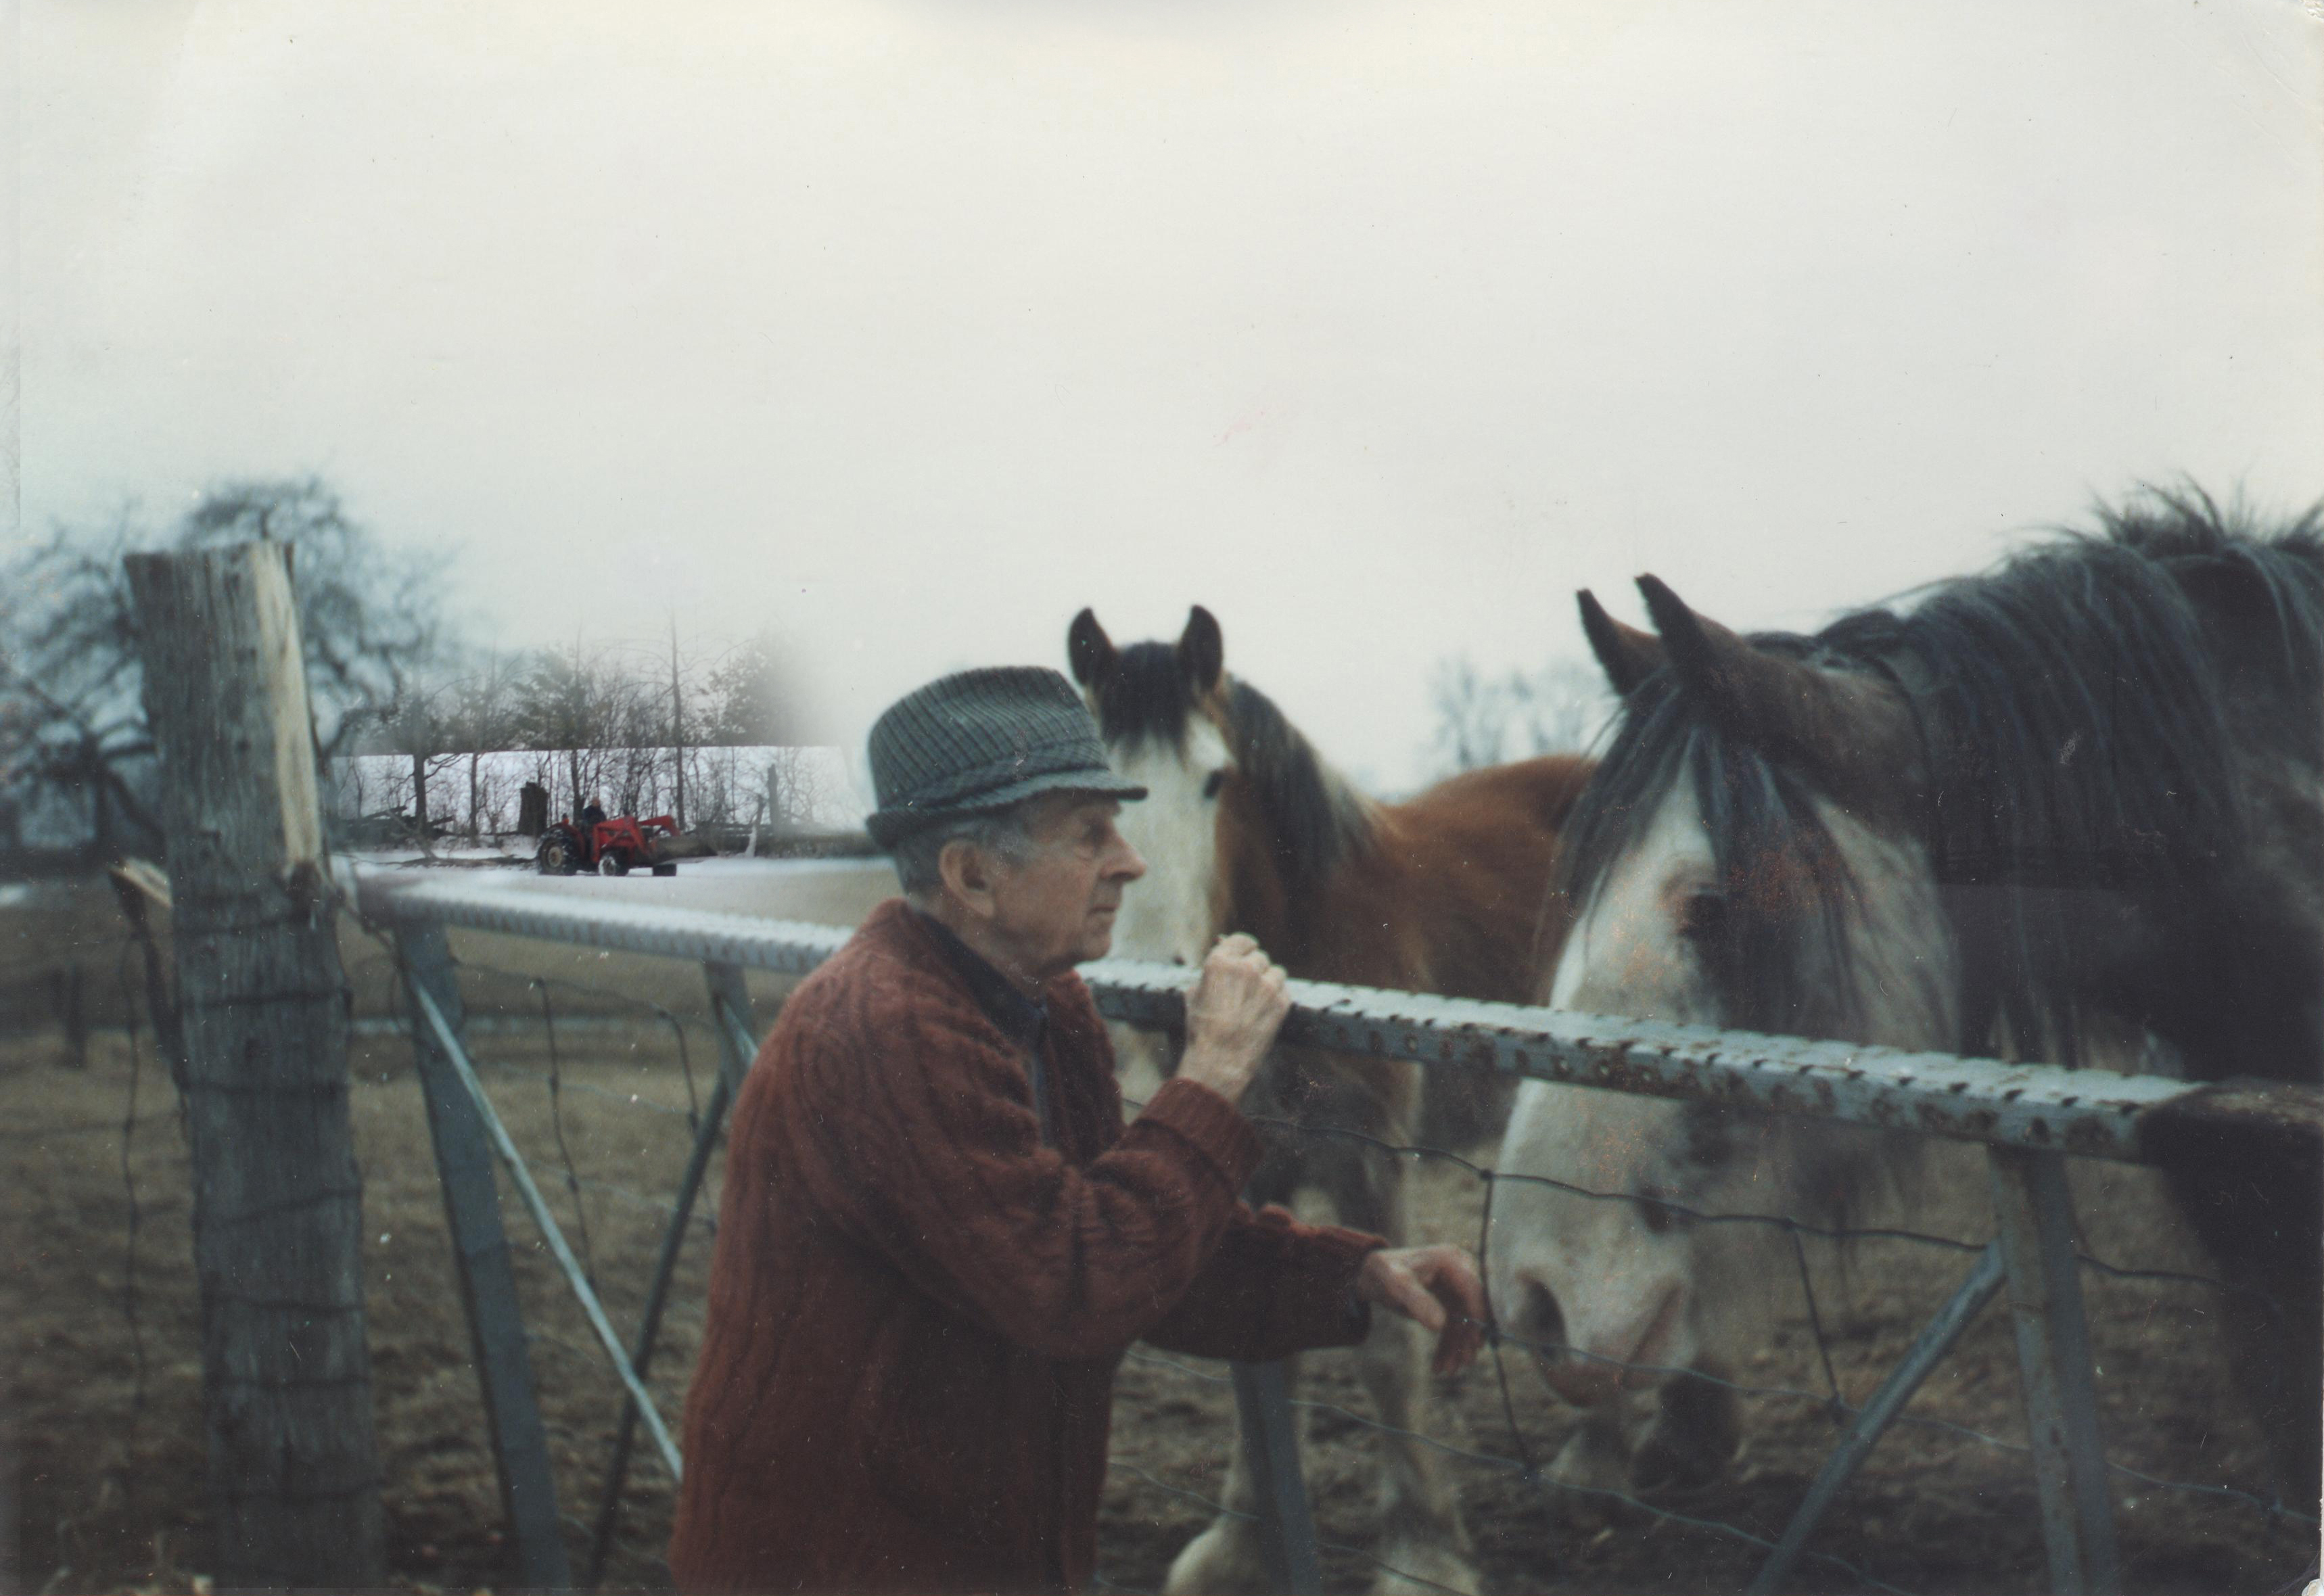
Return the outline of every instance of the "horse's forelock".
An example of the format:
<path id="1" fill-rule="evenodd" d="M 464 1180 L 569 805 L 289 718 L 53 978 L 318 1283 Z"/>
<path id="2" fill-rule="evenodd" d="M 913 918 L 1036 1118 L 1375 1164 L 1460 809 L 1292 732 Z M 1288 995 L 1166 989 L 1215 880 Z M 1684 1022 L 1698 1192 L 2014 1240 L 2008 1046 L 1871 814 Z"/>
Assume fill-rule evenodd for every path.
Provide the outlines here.
<path id="1" fill-rule="evenodd" d="M 1172 645 L 1148 641 L 1121 650 L 1112 670 L 1102 679 L 1097 693 L 1096 712 L 1102 735 L 1110 746 L 1125 747 L 1150 742 L 1172 748 L 1182 745 L 1189 715 L 1196 706 L 1195 697 Z"/>
<path id="2" fill-rule="evenodd" d="M 1857 885 L 1843 852 L 1817 812 L 1818 791 L 1807 779 L 1722 727 L 1708 706 L 1666 669 L 1638 686 L 1627 700 L 1621 726 L 1568 824 L 1557 888 L 1577 909 L 1586 909 L 1622 857 L 1644 841 L 1656 814 L 1682 780 L 1687 780 L 1728 907 L 1723 935 L 1707 952 L 1708 971 L 1729 1026 L 1783 1033 L 1849 1029 L 1855 1016 L 1833 998 L 1845 995 L 1849 960 L 1847 929 Z M 1807 640 L 1764 635 L 1752 641 L 1791 653 L 1806 653 Z"/>

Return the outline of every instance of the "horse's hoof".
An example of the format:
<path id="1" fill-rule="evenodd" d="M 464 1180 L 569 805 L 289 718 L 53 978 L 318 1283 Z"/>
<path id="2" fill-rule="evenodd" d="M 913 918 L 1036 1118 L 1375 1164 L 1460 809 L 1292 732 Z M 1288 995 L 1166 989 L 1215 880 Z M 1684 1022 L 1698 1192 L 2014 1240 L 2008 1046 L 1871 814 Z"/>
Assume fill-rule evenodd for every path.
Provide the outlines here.
<path id="1" fill-rule="evenodd" d="M 1268 1574 L 1257 1537 L 1245 1520 L 1217 1520 L 1185 1546 L 1174 1560 L 1162 1586 L 1163 1596 L 1266 1596 L 1277 1583 Z"/>
<path id="2" fill-rule="evenodd" d="M 1741 1442 L 1740 1416 L 1735 1392 L 1710 1379 L 1683 1377 L 1664 1386 L 1658 1416 L 1635 1450 L 1630 1467 L 1630 1483 L 1638 1490 L 1692 1489 L 1720 1480 L 1738 1453 Z"/>
<path id="3" fill-rule="evenodd" d="M 1426 1596 L 1447 1591 L 1462 1592 L 1463 1596 L 1480 1596 L 1480 1586 L 1476 1572 L 1457 1550 L 1440 1542 L 1391 1542 L 1379 1548 L 1375 1554 L 1380 1566 L 1370 1588 L 1373 1596 Z"/>
<path id="4" fill-rule="evenodd" d="M 1618 1444 L 1587 1424 L 1574 1432 L 1545 1472 L 1551 1488 L 1551 1511 L 1574 1531 L 1594 1531 L 1614 1523 L 1623 1516 L 1629 1490 L 1629 1462 Z"/>

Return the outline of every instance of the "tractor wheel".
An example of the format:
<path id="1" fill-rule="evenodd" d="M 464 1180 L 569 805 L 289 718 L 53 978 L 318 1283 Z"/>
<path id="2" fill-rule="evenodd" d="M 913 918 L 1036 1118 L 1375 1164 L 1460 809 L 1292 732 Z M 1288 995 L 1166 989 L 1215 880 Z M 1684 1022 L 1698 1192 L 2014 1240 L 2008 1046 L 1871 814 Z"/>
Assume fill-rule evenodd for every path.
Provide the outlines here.
<path id="1" fill-rule="evenodd" d="M 543 875 L 571 875 L 577 872 L 578 863 L 568 838 L 561 833 L 552 831 L 542 835 L 537 853 L 537 868 Z"/>
<path id="2" fill-rule="evenodd" d="M 673 862 L 665 862 L 653 864 L 650 868 L 652 875 L 659 877 L 675 876 L 677 872 L 677 864 Z"/>
<path id="3" fill-rule="evenodd" d="M 627 875 L 631 867 L 631 859 L 627 850 L 619 848 L 609 848 L 601 855 L 598 865 L 599 873 L 611 877 Z"/>

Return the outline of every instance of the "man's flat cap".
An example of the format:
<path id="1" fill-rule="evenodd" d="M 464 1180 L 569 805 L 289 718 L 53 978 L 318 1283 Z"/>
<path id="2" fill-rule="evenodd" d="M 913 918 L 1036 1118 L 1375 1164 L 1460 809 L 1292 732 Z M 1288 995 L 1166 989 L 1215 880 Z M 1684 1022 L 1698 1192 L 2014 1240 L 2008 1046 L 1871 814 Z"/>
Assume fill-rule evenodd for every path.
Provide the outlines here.
<path id="1" fill-rule="evenodd" d="M 885 848 L 932 822 L 1005 807 L 1047 790 L 1083 792 L 1129 800 L 1145 798 L 1148 790 L 1112 771 L 1096 724 L 1080 697 L 1058 671 L 1033 666 L 980 669 L 945 677 L 908 695 L 884 712 L 870 732 L 868 752 L 879 809 L 866 819 L 872 838 Z"/>

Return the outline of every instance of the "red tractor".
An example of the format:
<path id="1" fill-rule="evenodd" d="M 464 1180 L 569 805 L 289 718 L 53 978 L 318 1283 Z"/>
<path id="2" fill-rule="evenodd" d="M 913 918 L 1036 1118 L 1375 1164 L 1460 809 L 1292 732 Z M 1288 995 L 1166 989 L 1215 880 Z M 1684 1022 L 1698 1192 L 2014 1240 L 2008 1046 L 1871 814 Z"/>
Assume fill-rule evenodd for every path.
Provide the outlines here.
<path id="1" fill-rule="evenodd" d="M 676 861 L 660 858 L 662 840 L 678 835 L 678 825 L 672 816 L 665 815 L 641 819 L 624 815 L 576 825 L 567 816 L 549 826 L 541 835 L 537 853 L 537 867 L 541 874 L 571 875 L 587 868 L 607 876 L 625 875 L 637 866 L 646 865 L 656 877 L 676 875 Z"/>

